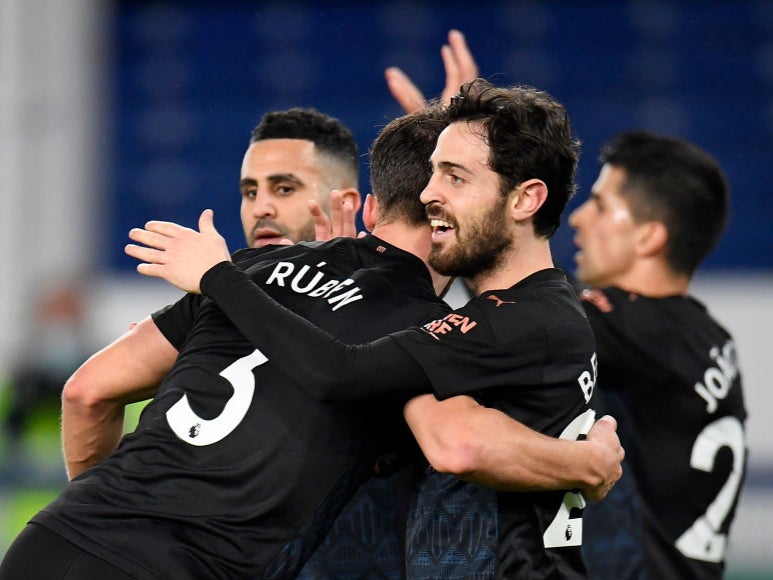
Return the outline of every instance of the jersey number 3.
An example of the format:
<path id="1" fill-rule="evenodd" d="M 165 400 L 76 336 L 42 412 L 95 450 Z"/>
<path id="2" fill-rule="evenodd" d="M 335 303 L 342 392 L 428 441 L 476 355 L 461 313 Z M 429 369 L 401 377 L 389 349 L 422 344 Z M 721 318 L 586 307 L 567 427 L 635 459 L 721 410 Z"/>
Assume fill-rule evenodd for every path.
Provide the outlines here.
<path id="1" fill-rule="evenodd" d="M 243 420 L 252 401 L 255 389 L 255 379 L 252 370 L 269 360 L 257 349 L 250 354 L 235 361 L 220 373 L 233 387 L 234 393 L 225 405 L 221 414 L 212 419 L 204 419 L 198 416 L 190 406 L 187 395 L 183 395 L 166 413 L 167 422 L 178 438 L 192 445 L 205 446 L 218 442 L 230 434 Z"/>

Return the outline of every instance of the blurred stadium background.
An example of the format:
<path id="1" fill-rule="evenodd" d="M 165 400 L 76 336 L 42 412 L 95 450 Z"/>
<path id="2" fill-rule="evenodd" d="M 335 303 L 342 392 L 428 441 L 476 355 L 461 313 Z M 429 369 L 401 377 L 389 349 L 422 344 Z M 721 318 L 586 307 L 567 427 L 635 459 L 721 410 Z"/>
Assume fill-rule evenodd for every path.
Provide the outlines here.
<path id="1" fill-rule="evenodd" d="M 731 220 L 724 239 L 703 268 L 693 290 L 736 336 L 749 410 L 750 469 L 730 544 L 729 579 L 773 578 L 769 523 L 773 517 L 773 383 L 773 210 L 769 190 L 773 181 L 773 3 L 762 0 L 536 2 L 387 1 L 289 2 L 207 1 L 1 0 L 0 13 L 0 286 L 4 289 L 0 310 L 0 419 L 7 410 L 11 369 L 17 360 L 40 347 L 32 328 L 41 291 L 72 283 L 81 293 L 87 350 L 93 351 L 122 333 L 130 323 L 180 295 L 174 290 L 136 275 L 123 250 L 129 228 L 151 219 L 169 219 L 193 226 L 202 208 L 214 207 L 218 226 L 233 250 L 243 244 L 238 212 L 238 173 L 250 131 L 266 110 L 310 105 L 341 119 L 354 131 L 363 154 L 383 124 L 401 112 L 384 85 L 383 69 L 399 65 L 432 97 L 442 89 L 443 71 L 439 50 L 450 27 L 464 31 L 484 75 L 499 84 L 529 83 L 547 90 L 566 104 L 583 145 L 577 202 L 584 199 L 597 173 L 596 157 L 602 142 L 618 131 L 638 127 L 688 138 L 715 155 L 725 168 L 733 193 Z M 13 450 L 0 434 L 0 555 L 28 517 L 65 483 L 58 440 L 58 409 L 55 402 L 36 410 L 19 448 Z M 554 242 L 556 262 L 570 266 L 573 252 L 569 228 L 562 228 Z M 363 157 L 360 189 L 368 192 L 367 163 Z M 136 419 L 137 407 L 130 414 L 128 429 Z"/>

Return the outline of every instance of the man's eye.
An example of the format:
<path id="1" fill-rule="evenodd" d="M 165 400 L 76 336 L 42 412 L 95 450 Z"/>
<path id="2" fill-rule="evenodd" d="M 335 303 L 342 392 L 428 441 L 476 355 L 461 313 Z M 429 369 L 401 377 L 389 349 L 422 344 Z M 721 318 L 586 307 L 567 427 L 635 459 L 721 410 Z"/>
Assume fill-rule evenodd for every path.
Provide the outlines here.
<path id="1" fill-rule="evenodd" d="M 452 184 L 460 184 L 464 182 L 462 178 L 458 176 L 453 174 L 449 174 L 449 179 Z"/>
<path id="2" fill-rule="evenodd" d="M 290 195 L 295 192 L 295 188 L 291 186 L 279 185 L 281 186 L 277 186 L 276 191 L 279 195 Z"/>
<path id="3" fill-rule="evenodd" d="M 255 198 L 257 194 L 257 190 L 255 189 L 245 189 L 247 190 L 242 190 L 242 196 L 246 198 L 253 199 Z"/>

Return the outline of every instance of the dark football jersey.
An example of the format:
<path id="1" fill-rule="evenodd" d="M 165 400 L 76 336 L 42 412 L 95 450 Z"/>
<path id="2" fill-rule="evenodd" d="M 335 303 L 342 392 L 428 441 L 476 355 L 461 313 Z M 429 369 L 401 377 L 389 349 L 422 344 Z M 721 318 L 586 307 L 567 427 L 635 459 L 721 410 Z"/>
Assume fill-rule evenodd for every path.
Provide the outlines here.
<path id="1" fill-rule="evenodd" d="M 176 363 L 142 413 L 136 431 L 124 437 L 115 453 L 71 482 L 60 496 L 33 519 L 88 551 L 141 578 L 197 578 L 218 579 L 294 577 L 360 483 L 372 473 L 375 461 L 387 452 L 402 452 L 398 442 L 407 445 L 412 440 L 401 416 L 402 401 L 387 398 L 366 404 L 320 402 L 310 397 L 237 330 L 209 298 L 187 295 L 180 302 L 154 314 L 156 325 L 180 352 Z M 427 269 L 420 260 L 372 236 L 359 240 L 339 239 L 326 243 L 236 252 L 233 261 L 274 298 L 333 334 L 352 342 L 365 342 L 448 310 L 435 295 Z"/>
<path id="2" fill-rule="evenodd" d="M 417 458 L 416 463 L 411 462 L 387 477 L 373 477 L 363 483 L 336 519 L 317 550 L 306 563 L 299 576 L 299 580 L 344 579 L 360 579 L 399 580 L 405 577 L 405 531 L 415 464 L 425 465 L 427 461 Z"/>
<path id="3" fill-rule="evenodd" d="M 644 578 L 651 579 L 722 578 L 727 540 L 744 477 L 747 455 L 745 428 L 746 415 L 736 352 L 731 336 L 713 319 L 700 302 L 688 296 L 649 298 L 614 288 L 584 291 L 582 297 L 596 336 L 599 368 L 599 409 L 616 416 L 620 438 L 627 452 L 623 478 L 607 499 L 588 509 L 586 559 L 590 574 L 597 578 Z"/>
<path id="4" fill-rule="evenodd" d="M 414 327 L 364 345 L 346 345 L 276 303 L 231 265 L 225 262 L 212 268 L 201 278 L 202 291 L 218 303 L 246 336 L 275 355 L 290 349 L 292 340 L 301 344 L 310 364 L 302 368 L 299 357 L 275 357 L 278 365 L 318 399 L 355 400 L 364 393 L 384 393 L 413 386 L 414 394 L 432 386 L 439 399 L 468 393 L 487 406 L 499 409 L 544 433 L 574 439 L 591 427 L 593 412 L 589 407 L 595 384 L 595 357 L 593 337 L 585 312 L 562 271 L 551 269 L 536 273 L 509 289 L 485 293 L 471 304 L 421 327 Z M 582 542 L 582 495 L 571 490 L 540 493 L 496 493 L 443 474 L 424 485 L 409 534 L 407 578 L 568 578 L 585 576 L 579 548 Z M 268 335 L 255 323 L 259 319 L 285 331 Z M 468 512 L 459 523 L 443 519 L 446 513 L 455 515 Z M 247 303 L 253 316 L 241 315 Z"/>
<path id="5" fill-rule="evenodd" d="M 499 409 L 534 429 L 548 435 L 573 439 L 590 428 L 592 413 L 589 408 L 595 380 L 595 360 L 593 334 L 576 294 L 559 270 L 546 270 L 535 273 L 509 289 L 485 292 L 461 308 L 417 330 L 391 335 L 423 368 L 440 399 L 466 393 L 485 406 Z M 429 469 L 420 483 L 408 524 L 407 573 L 410 579 L 501 578 L 580 578 L 586 576 L 579 549 L 583 541 L 582 513 L 584 499 L 572 490 L 534 493 L 500 493 Z"/>

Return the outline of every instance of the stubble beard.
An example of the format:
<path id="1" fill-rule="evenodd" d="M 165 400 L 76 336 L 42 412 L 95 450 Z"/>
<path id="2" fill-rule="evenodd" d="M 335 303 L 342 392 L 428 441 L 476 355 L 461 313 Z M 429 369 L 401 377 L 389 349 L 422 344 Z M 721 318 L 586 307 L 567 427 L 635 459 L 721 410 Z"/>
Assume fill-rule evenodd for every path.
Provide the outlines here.
<path id="1" fill-rule="evenodd" d="M 433 243 L 427 262 L 438 272 L 443 275 L 470 279 L 490 271 L 497 267 L 501 262 L 505 252 L 511 245 L 512 241 L 506 233 L 506 218 L 503 210 L 507 202 L 507 198 L 501 198 L 501 201 L 479 220 L 467 226 L 463 239 L 458 235 L 458 228 L 454 230 L 456 238 L 456 245 L 444 252 L 441 245 Z"/>

